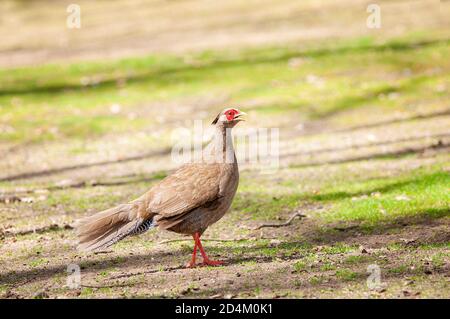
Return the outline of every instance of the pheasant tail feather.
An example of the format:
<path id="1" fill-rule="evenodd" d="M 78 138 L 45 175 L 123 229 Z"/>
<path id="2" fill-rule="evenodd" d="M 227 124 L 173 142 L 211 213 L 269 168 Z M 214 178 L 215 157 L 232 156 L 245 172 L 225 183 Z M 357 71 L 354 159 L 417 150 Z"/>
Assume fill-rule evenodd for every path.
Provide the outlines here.
<path id="1" fill-rule="evenodd" d="M 129 235 L 136 235 L 144 232 L 154 226 L 152 220 L 144 220 L 138 215 L 139 206 L 134 203 L 123 204 L 82 219 L 77 222 L 75 226 L 79 240 L 78 250 L 92 251 L 106 248 L 116 243 Z"/>

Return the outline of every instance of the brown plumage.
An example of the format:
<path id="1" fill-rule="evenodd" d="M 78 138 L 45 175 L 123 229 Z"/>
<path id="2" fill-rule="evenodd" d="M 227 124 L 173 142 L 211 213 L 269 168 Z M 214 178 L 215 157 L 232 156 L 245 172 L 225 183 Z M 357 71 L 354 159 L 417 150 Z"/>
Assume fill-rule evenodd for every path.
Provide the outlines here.
<path id="1" fill-rule="evenodd" d="M 76 227 L 79 238 L 79 249 L 89 251 L 103 249 L 128 236 L 142 233 L 152 227 L 156 227 L 178 233 L 192 235 L 195 243 L 193 255 L 189 266 L 194 266 L 196 253 L 198 247 L 206 264 L 215 265 L 220 263 L 209 260 L 204 251 L 199 238 L 209 226 L 217 221 L 228 211 L 237 189 L 239 177 L 238 167 L 235 155 L 230 131 L 242 118 L 243 113 L 236 109 L 225 109 L 214 119 L 215 132 L 212 142 L 204 149 L 202 162 L 186 164 L 154 186 L 146 193 L 140 197 L 128 203 L 98 213 L 78 221 Z"/>

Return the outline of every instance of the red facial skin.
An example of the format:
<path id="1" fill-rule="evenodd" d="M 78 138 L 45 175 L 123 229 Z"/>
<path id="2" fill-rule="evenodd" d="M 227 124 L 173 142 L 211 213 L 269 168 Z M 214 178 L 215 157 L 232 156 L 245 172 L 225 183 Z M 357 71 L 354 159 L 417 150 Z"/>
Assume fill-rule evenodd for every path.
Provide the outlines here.
<path id="1" fill-rule="evenodd" d="M 239 115 L 239 111 L 235 109 L 230 109 L 225 112 L 225 116 L 226 115 L 228 121 L 232 121 L 235 117 L 238 113 Z"/>

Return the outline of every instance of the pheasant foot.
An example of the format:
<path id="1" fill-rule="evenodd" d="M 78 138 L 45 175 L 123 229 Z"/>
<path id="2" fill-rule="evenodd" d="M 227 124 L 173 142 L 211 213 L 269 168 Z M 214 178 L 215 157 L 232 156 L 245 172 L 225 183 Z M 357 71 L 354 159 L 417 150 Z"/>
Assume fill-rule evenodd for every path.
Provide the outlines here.
<path id="1" fill-rule="evenodd" d="M 202 246 L 200 239 L 200 235 L 198 232 L 193 235 L 194 243 L 194 248 L 191 261 L 187 263 L 186 268 L 195 268 L 196 266 L 196 260 L 197 248 L 199 249 L 201 254 L 203 258 L 203 263 L 199 264 L 202 265 L 215 266 L 222 265 L 223 261 L 212 260 L 208 258 L 204 249 Z"/>

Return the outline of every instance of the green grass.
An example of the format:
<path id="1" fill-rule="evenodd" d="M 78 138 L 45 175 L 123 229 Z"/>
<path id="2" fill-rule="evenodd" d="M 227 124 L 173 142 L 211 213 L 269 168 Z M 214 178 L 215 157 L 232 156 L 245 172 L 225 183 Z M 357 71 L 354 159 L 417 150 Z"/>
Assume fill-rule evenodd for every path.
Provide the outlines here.
<path id="1" fill-rule="evenodd" d="M 323 283 L 326 279 L 324 276 L 319 275 L 317 276 L 312 277 L 309 279 L 309 283 L 312 285 L 319 285 Z"/>
<path id="2" fill-rule="evenodd" d="M 306 270 L 307 266 L 305 262 L 301 261 L 298 261 L 294 263 L 293 267 L 296 272 L 300 272 Z"/>
<path id="3" fill-rule="evenodd" d="M 448 253 L 438 253 L 432 256 L 431 260 L 434 267 L 439 268 L 443 267 L 450 259 L 450 253 L 446 252 Z"/>
<path id="4" fill-rule="evenodd" d="M 356 183 L 341 183 L 328 189 L 322 193 L 311 197 L 312 200 L 323 202 L 330 202 L 334 204 L 334 208 L 322 216 L 327 221 L 361 221 L 369 228 L 380 226 L 385 222 L 401 222 L 404 218 L 430 219 L 450 216 L 450 195 L 447 188 L 450 183 L 450 174 L 438 167 L 415 170 L 402 176 L 391 178 L 378 178 Z"/>
<path id="5" fill-rule="evenodd" d="M 362 255 L 354 255 L 347 257 L 344 261 L 344 263 L 349 264 L 357 264 L 365 262 L 371 259 L 370 257 Z"/>
<path id="6" fill-rule="evenodd" d="M 37 258 L 39 259 L 35 259 L 29 263 L 29 266 L 33 268 L 36 268 L 49 262 L 49 260 L 45 258 Z"/>
<path id="7" fill-rule="evenodd" d="M 338 269 L 336 272 L 336 277 L 341 280 L 346 281 L 351 281 L 355 280 L 358 276 L 358 273 L 348 269 Z"/>
<path id="8" fill-rule="evenodd" d="M 448 81 L 450 45 L 448 39 L 437 39 L 426 42 L 420 37 L 410 36 L 384 43 L 367 38 L 363 38 L 320 47 L 300 48 L 292 46 L 251 49 L 239 51 L 209 51 L 185 57 L 173 55 L 156 55 L 140 58 L 131 58 L 113 61 L 91 62 L 25 67 L 0 71 L 0 123 L 4 128 L 0 141 L 41 141 L 65 138 L 83 138 L 101 135 L 110 132 L 122 132 L 150 127 L 156 123 L 157 108 L 150 105 L 154 102 L 175 101 L 210 94 L 228 95 L 230 105 L 240 105 L 245 109 L 249 101 L 260 101 L 248 108 L 258 113 L 261 118 L 291 115 L 314 118 L 328 116 L 345 110 L 375 104 L 381 108 L 408 108 L 413 101 L 424 100 L 430 103 L 448 100 L 448 92 L 435 93 L 435 87 Z M 121 104 L 121 113 L 112 114 L 109 107 L 114 104 Z M 289 61 L 295 58 L 302 61 L 298 67 L 291 67 Z M 400 96 L 394 100 L 383 98 L 390 93 L 396 93 Z M 147 111 L 141 115 L 130 117 L 131 112 L 139 114 L 143 109 Z M 438 65 L 442 72 L 429 73 Z M 404 75 L 406 69 L 410 74 Z"/>
<path id="9" fill-rule="evenodd" d="M 335 270 L 336 268 L 336 266 L 330 263 L 326 263 L 320 266 L 320 271 L 326 271 Z"/>
<path id="10" fill-rule="evenodd" d="M 82 288 L 81 292 L 80 297 L 91 297 L 95 292 L 93 288 L 87 287 L 83 287 L 85 288 Z"/>
<path id="11" fill-rule="evenodd" d="M 403 274 L 408 272 L 408 266 L 404 265 L 398 265 L 400 266 L 393 267 L 388 270 L 389 273 L 394 275 L 398 275 Z"/>
<path id="12" fill-rule="evenodd" d="M 319 205 L 327 205 L 328 209 L 318 216 L 325 224 L 336 223 L 344 224 L 354 222 L 358 222 L 362 231 L 373 231 L 386 226 L 400 224 L 409 220 L 419 221 L 450 216 L 450 194 L 447 189 L 450 182 L 450 176 L 441 164 L 412 170 L 395 176 L 370 178 L 345 176 L 345 169 L 342 176 L 336 176 L 324 177 L 320 182 L 312 181 L 312 187 L 298 186 L 300 182 L 286 178 L 282 184 L 273 185 L 266 185 L 262 181 L 258 186 L 244 180 L 232 208 L 237 211 L 236 218 L 250 217 L 255 220 L 270 219 L 274 220 L 284 212 L 288 213 L 307 203 Z M 321 190 L 311 191 L 317 187 Z"/>

